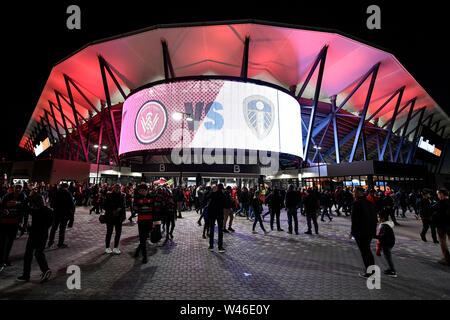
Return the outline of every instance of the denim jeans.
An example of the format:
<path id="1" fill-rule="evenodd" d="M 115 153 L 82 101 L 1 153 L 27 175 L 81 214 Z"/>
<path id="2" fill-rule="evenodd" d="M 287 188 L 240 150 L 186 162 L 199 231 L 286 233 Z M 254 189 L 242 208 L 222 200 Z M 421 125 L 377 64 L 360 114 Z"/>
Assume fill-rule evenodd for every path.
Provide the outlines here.
<path id="1" fill-rule="evenodd" d="M 263 224 L 262 220 L 261 215 L 260 213 L 256 213 L 255 211 L 255 219 L 253 225 L 253 229 L 251 230 L 255 231 L 255 228 L 258 222 L 259 222 L 260 225 L 262 230 L 265 232 L 266 231 Z"/>
<path id="2" fill-rule="evenodd" d="M 395 272 L 395 268 L 392 259 L 392 255 L 391 253 L 392 247 L 382 247 L 383 254 L 388 264 L 390 270 Z"/>

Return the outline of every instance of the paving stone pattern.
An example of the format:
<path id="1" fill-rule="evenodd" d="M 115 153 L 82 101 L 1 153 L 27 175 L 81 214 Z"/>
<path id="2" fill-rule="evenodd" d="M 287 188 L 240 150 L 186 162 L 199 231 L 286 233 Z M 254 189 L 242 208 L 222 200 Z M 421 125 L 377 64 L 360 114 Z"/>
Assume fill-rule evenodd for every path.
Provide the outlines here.
<path id="1" fill-rule="evenodd" d="M 354 241 L 349 239 L 347 235 L 350 229 L 350 217 L 335 217 L 332 222 L 319 222 L 319 235 L 307 235 L 303 233 L 307 227 L 305 217 L 299 215 L 300 235 L 291 235 L 286 232 L 288 227 L 286 213 L 282 210 L 282 232 L 274 231 L 265 236 L 258 225 L 258 234 L 251 234 L 252 222 L 240 217 L 234 218 L 233 227 L 237 232 L 224 235 L 225 254 L 218 253 L 217 244 L 213 253 L 208 250 L 208 241 L 201 238 L 203 228 L 197 225 L 198 216 L 195 211 L 183 212 L 184 219 L 177 219 L 173 240 L 166 243 L 148 244 L 148 263 L 144 264 L 133 256 L 138 243 L 137 225 L 124 224 L 120 247 L 122 255 L 104 255 L 106 227 L 98 222 L 98 215 L 90 215 L 87 207 L 78 207 L 74 227 L 66 232 L 67 249 L 46 249 L 46 254 L 53 276 L 47 283 L 39 284 L 39 270 L 37 263 L 33 261 L 31 281 L 27 283 L 16 283 L 15 278 L 21 274 L 27 235 L 15 241 L 11 258 L 13 265 L 0 273 L 0 299 L 149 299 L 162 300 L 185 299 L 191 300 L 224 299 L 246 300 L 251 299 L 279 299 L 283 300 L 326 299 L 450 299 L 450 268 L 436 263 L 441 257 L 439 245 L 432 243 L 430 233 L 426 244 L 418 236 L 421 226 L 411 213 L 407 212 L 407 218 L 399 218 L 401 226 L 395 228 L 397 243 L 393 250 L 393 257 L 398 273 L 398 279 L 381 275 L 381 290 L 369 290 L 364 279 L 358 277 L 358 273 L 363 269 L 362 259 Z M 69 276 L 66 272 L 69 265 L 78 265 L 81 269 L 81 290 L 68 290 L 66 283 Z M 383 270 L 387 267 L 383 257 L 375 257 L 377 265 Z M 268 215 L 264 224 L 269 230 Z M 375 250 L 375 241 L 371 244 Z"/>

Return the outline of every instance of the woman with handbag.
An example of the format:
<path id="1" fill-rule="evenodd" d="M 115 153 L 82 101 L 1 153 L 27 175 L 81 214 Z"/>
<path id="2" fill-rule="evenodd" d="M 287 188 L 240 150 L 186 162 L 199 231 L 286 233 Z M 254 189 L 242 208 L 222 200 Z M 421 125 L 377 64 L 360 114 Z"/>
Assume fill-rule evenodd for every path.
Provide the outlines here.
<path id="1" fill-rule="evenodd" d="M 122 222 L 126 219 L 125 202 L 125 195 L 121 192 L 121 188 L 119 184 L 114 184 L 112 191 L 106 194 L 105 203 L 105 213 L 104 218 L 107 226 L 107 230 L 105 242 L 106 244 L 106 248 L 105 252 L 108 254 L 112 253 L 116 254 L 120 254 L 121 252 L 118 247 L 120 240 L 122 228 Z M 115 229 L 114 248 L 112 251 L 110 248 L 110 243 L 112 235 L 114 229 Z"/>

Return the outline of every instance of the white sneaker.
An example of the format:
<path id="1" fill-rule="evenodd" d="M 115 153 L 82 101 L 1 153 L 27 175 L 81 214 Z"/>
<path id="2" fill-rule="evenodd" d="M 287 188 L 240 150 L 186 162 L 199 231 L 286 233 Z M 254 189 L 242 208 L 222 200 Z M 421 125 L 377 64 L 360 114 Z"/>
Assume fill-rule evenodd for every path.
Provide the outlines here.
<path id="1" fill-rule="evenodd" d="M 122 253 L 121 252 L 118 248 L 114 248 L 112 251 L 113 253 L 118 255 Z"/>
<path id="2" fill-rule="evenodd" d="M 105 253 L 107 254 L 111 254 L 113 252 L 110 248 L 106 248 Z"/>

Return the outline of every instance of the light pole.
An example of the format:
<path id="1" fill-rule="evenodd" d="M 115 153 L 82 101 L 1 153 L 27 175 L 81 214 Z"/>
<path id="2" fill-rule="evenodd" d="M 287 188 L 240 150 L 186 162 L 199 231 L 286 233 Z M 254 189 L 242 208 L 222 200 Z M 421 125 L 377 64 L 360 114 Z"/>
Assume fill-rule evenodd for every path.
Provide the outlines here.
<path id="1" fill-rule="evenodd" d="M 318 163 L 317 162 L 318 166 L 318 172 L 319 186 L 320 192 L 322 188 L 321 187 L 321 183 L 320 178 L 321 180 L 320 167 L 320 159 Z M 312 147 L 318 151 L 316 152 L 320 152 L 317 150 L 321 150 L 321 147 L 317 145 L 315 145 Z"/>
<path id="2" fill-rule="evenodd" d="M 176 121 L 182 121 L 182 125 L 181 142 L 181 146 L 182 154 L 184 157 L 184 152 L 183 148 L 184 148 L 183 144 L 184 132 L 184 117 L 186 117 L 186 121 L 190 121 L 189 122 L 193 121 L 193 119 L 189 113 L 187 113 L 178 111 L 172 114 L 172 118 Z M 182 167 L 180 167 L 180 186 L 182 186 Z"/>

